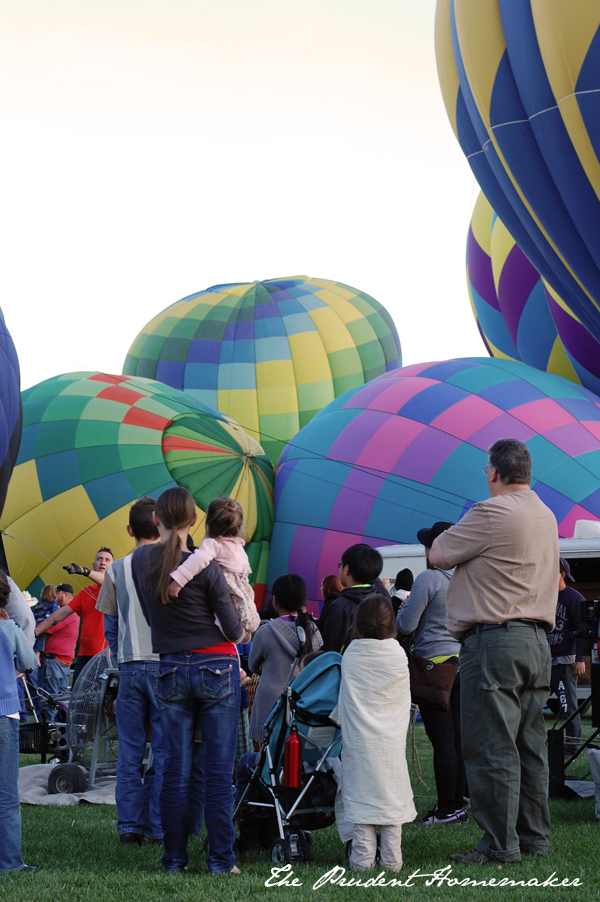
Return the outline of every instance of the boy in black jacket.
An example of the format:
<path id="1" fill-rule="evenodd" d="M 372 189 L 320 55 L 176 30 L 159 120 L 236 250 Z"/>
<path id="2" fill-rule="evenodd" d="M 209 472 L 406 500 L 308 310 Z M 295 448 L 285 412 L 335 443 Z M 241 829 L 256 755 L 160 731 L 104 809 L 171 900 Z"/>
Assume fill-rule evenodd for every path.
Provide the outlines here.
<path id="1" fill-rule="evenodd" d="M 376 593 L 390 597 L 378 578 L 383 566 L 383 558 L 377 550 L 365 544 L 357 544 L 349 547 L 343 554 L 339 565 L 339 577 L 344 588 L 340 596 L 326 605 L 323 609 L 318 624 L 323 640 L 323 651 L 335 651 L 340 652 L 345 643 L 347 634 L 359 604 L 366 596 Z"/>

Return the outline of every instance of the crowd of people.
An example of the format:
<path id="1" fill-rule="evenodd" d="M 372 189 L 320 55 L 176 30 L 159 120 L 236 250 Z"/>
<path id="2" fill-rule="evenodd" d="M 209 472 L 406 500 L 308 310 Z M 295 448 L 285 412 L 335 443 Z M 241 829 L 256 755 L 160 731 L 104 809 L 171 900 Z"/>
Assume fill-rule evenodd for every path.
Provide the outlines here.
<path id="1" fill-rule="evenodd" d="M 157 500 L 144 497 L 131 506 L 127 531 L 136 543 L 132 554 L 115 561 L 109 548 L 100 548 L 90 569 L 73 564 L 67 569 L 93 583 L 74 595 L 71 584 L 48 587 L 36 612 L 36 648 L 9 609 L 11 581 L 0 572 L 0 731 L 0 770 L 11 787 L 0 795 L 0 871 L 34 870 L 21 859 L 17 778 L 19 711 L 14 670 L 27 671 L 52 697 L 67 688 L 78 635 L 81 641 L 73 673 L 74 684 L 86 663 L 108 645 L 121 670 L 116 710 L 119 739 L 116 798 L 119 842 L 135 846 L 151 841 L 164 845 L 163 866 L 168 873 L 188 870 L 188 839 L 206 825 L 209 872 L 236 874 L 232 774 L 246 781 L 264 734 L 264 721 L 280 694 L 299 649 L 298 627 L 303 626 L 309 656 L 331 651 L 343 654 L 339 712 L 342 739 L 340 804 L 351 827 L 350 866 L 363 871 L 376 865 L 396 871 L 402 867 L 402 827 L 416 818 L 405 752 L 411 705 L 408 648 L 412 665 L 445 684 L 418 702 L 425 730 L 432 745 L 437 802 L 421 820 L 428 827 L 466 821 L 467 792 L 473 817 L 484 833 L 476 848 L 451 856 L 454 862 L 469 865 L 519 861 L 523 854 L 546 856 L 550 831 L 543 709 L 552 685 L 572 708 L 575 682 L 583 661 L 571 633 L 576 627 L 577 593 L 566 587 L 569 565 L 559 557 L 556 518 L 530 488 L 531 458 L 525 444 L 510 438 L 491 445 L 486 473 L 490 498 L 473 506 L 457 524 L 439 522 L 417 533 L 426 550 L 427 569 L 413 580 L 410 571 L 400 572 L 390 594 L 381 579 L 382 555 L 366 544 L 352 545 L 342 554 L 337 576 L 326 576 L 321 587 L 324 602 L 318 622 L 306 613 L 306 586 L 301 576 L 287 573 L 274 581 L 268 617 L 262 621 L 253 603 L 241 506 L 231 499 L 217 498 L 207 507 L 205 540 L 195 550 L 189 534 L 196 521 L 194 498 L 183 488 L 168 489 Z M 247 671 L 261 675 L 248 725 Z M 153 766 L 145 780 L 141 777 L 148 735 L 152 744 Z M 581 727 L 574 720 L 569 737 L 576 743 Z"/>

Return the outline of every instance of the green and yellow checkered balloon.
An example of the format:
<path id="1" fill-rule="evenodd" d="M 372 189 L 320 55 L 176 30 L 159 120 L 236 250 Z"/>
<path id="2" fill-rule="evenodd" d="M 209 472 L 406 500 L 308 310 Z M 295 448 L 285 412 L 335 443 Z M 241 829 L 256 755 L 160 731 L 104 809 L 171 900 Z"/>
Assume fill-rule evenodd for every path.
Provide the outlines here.
<path id="1" fill-rule="evenodd" d="M 180 300 L 151 320 L 134 341 L 125 362 L 123 373 L 159 380 L 234 418 L 248 434 L 258 441 L 275 464 L 287 442 L 321 410 L 337 396 L 401 365 L 401 349 L 396 329 L 389 313 L 369 295 L 341 283 L 303 276 L 259 282 L 219 285 Z"/>

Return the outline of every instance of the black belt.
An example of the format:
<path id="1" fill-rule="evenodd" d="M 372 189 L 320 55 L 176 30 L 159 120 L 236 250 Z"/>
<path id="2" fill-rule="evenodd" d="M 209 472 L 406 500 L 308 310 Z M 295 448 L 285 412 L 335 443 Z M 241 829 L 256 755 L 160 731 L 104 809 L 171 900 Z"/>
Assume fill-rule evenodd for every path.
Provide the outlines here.
<path id="1" fill-rule="evenodd" d="M 503 628 L 516 627 L 543 628 L 542 624 L 538 621 L 534 621 L 514 619 L 497 624 L 479 624 L 469 629 L 462 635 L 461 640 L 462 641 L 478 632 Z"/>
<path id="2" fill-rule="evenodd" d="M 51 659 L 55 659 L 56 657 L 56 655 L 52 653 L 41 652 L 41 655 L 46 658 Z"/>

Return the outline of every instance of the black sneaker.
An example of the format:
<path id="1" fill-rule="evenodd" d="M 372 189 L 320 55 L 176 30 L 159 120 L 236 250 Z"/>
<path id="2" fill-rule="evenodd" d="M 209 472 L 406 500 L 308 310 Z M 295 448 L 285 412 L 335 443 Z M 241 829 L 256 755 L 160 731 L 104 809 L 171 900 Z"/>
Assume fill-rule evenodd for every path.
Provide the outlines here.
<path id="1" fill-rule="evenodd" d="M 146 840 L 143 834 L 132 832 L 120 834 L 119 840 L 121 845 L 131 845 L 140 846 L 145 844 Z"/>
<path id="2" fill-rule="evenodd" d="M 465 853 L 459 853 L 449 856 L 449 860 L 450 860 L 458 864 L 479 866 L 488 865 L 496 863 L 496 860 L 476 849 L 472 849 Z"/>
<path id="3" fill-rule="evenodd" d="M 468 819 L 468 815 L 464 809 L 444 814 L 436 807 L 424 817 L 417 821 L 426 826 L 432 826 L 440 824 L 446 824 L 462 822 Z"/>

